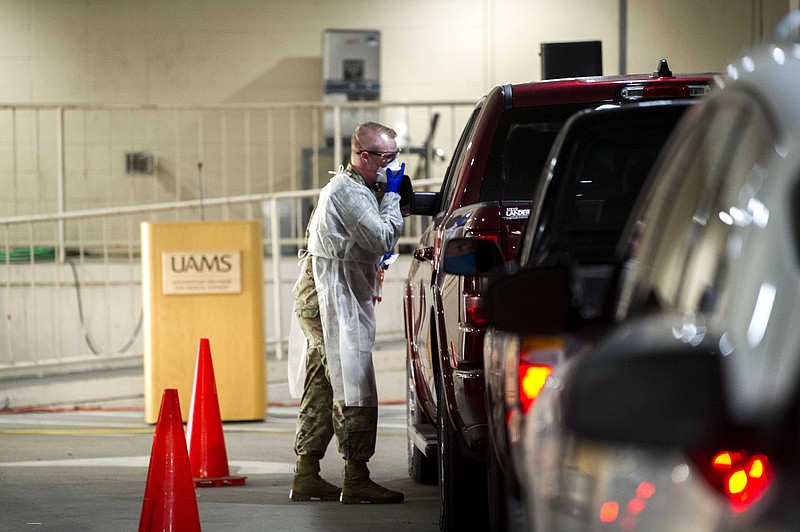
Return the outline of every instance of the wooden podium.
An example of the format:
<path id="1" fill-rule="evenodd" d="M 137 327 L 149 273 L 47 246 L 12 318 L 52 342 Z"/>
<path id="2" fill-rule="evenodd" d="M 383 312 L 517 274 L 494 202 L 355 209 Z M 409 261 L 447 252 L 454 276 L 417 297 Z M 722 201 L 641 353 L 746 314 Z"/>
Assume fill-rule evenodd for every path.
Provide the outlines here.
<path id="1" fill-rule="evenodd" d="M 263 294 L 263 261 L 261 224 L 257 221 L 232 221 L 228 222 L 160 223 L 141 223 L 141 246 L 143 302 L 145 407 L 145 421 L 156 423 L 164 389 L 175 388 L 178 392 L 184 422 L 188 419 L 200 338 L 208 338 L 222 420 L 261 420 L 266 415 L 266 384 Z"/>

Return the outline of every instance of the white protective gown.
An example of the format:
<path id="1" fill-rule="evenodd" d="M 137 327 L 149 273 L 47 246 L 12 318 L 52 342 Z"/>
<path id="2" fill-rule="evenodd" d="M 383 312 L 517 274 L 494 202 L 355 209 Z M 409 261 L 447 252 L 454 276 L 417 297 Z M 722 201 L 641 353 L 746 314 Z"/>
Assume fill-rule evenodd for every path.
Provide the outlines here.
<path id="1" fill-rule="evenodd" d="M 403 222 L 399 207 L 400 197 L 398 193 L 386 193 L 379 206 L 372 191 L 342 172 L 336 173 L 322 190 L 309 226 L 308 252 L 313 263 L 313 270 L 325 343 L 325 351 L 335 401 L 345 400 L 346 406 L 378 406 L 372 354 L 376 325 L 374 311 L 377 271 L 382 258 L 391 251 L 399 238 Z M 296 345 L 289 348 L 290 382 L 291 389 L 299 392 L 303 388 L 305 348 Z"/>

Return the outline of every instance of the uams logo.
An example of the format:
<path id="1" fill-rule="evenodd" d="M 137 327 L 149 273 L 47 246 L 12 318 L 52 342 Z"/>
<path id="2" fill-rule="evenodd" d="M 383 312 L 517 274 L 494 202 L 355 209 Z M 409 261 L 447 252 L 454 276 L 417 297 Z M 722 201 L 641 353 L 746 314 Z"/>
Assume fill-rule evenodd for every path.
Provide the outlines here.
<path id="1" fill-rule="evenodd" d="M 528 218 L 530 214 L 530 209 L 523 209 L 515 207 L 507 207 L 506 212 L 505 219 L 519 219 Z"/>
<path id="2" fill-rule="evenodd" d="M 162 253 L 163 293 L 168 294 L 234 293 L 239 293 L 241 289 L 241 251 L 234 251 L 221 250 L 219 251 Z"/>
<path id="3" fill-rule="evenodd" d="M 203 255 L 172 255 L 170 258 L 170 268 L 173 273 L 198 273 L 209 272 L 226 273 L 231 271 L 233 267 L 233 255 L 230 253 L 223 254 Z"/>

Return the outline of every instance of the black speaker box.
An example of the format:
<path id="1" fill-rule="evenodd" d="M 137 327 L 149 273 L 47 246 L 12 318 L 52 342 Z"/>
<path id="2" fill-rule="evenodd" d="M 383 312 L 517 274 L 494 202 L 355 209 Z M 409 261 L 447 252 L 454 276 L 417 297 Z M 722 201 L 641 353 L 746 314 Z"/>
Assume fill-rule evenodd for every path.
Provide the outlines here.
<path id="1" fill-rule="evenodd" d="M 552 79 L 573 77 L 602 75 L 602 41 L 578 41 L 576 42 L 561 42 L 541 43 L 541 53 L 542 79 Z"/>

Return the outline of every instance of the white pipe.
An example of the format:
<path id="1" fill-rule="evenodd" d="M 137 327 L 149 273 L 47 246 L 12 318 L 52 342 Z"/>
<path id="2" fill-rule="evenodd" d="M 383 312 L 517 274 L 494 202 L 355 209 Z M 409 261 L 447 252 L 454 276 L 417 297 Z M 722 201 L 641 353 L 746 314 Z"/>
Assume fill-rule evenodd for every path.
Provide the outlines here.
<path id="1" fill-rule="evenodd" d="M 60 216 L 58 220 L 57 228 L 58 240 L 58 259 L 60 263 L 64 264 L 66 259 L 65 242 L 65 227 L 63 215 L 66 210 L 66 176 L 65 159 L 64 108 L 59 106 L 57 116 L 57 162 L 58 166 L 57 187 L 57 209 Z"/>
<path id="2" fill-rule="evenodd" d="M 626 74 L 627 66 L 627 21 L 628 5 L 627 0 L 619 0 L 619 74 Z"/>
<path id="3" fill-rule="evenodd" d="M 273 305 L 272 303 L 275 344 L 276 359 L 283 360 L 283 345 L 281 311 L 280 276 L 280 235 L 278 205 L 277 199 L 270 199 L 270 209 L 271 254 L 273 293 Z"/>
<path id="4" fill-rule="evenodd" d="M 341 120 L 341 106 L 337 104 L 334 108 L 333 128 L 334 127 L 333 137 L 334 149 L 333 156 L 334 166 L 337 167 L 343 159 L 342 135 Z"/>

